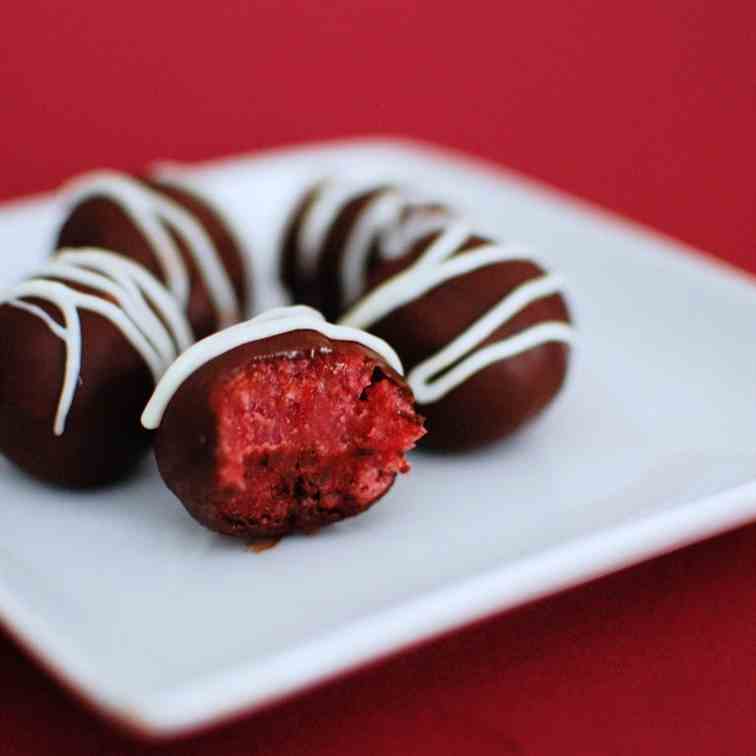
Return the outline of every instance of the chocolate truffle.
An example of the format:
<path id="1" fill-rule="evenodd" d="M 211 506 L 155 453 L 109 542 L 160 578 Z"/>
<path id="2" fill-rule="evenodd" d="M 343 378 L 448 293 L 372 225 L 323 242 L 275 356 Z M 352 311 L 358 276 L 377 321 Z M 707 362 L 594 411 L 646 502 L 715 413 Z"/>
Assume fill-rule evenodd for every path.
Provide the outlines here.
<path id="1" fill-rule="evenodd" d="M 331 180 L 322 182 L 306 192 L 295 208 L 283 237 L 281 264 L 281 279 L 295 301 L 319 309 L 327 319 L 335 320 L 345 311 L 346 307 L 364 293 L 364 282 L 344 281 L 346 274 L 353 278 L 352 270 L 371 267 L 369 258 L 376 241 L 410 215 L 420 212 L 430 224 L 447 215 L 449 211 L 440 204 L 430 202 L 413 193 L 390 186 L 366 186 L 364 182 Z"/>
<path id="2" fill-rule="evenodd" d="M 68 212 L 58 234 L 56 247 L 99 247 L 123 254 L 140 263 L 163 282 L 185 308 L 196 338 L 201 338 L 240 320 L 249 307 L 248 280 L 244 253 L 229 223 L 209 201 L 187 187 L 166 179 L 142 179 L 111 171 L 97 171 L 75 178 L 64 188 L 62 197 Z"/>
<path id="3" fill-rule="evenodd" d="M 128 474 L 148 447 L 149 435 L 139 424 L 139 416 L 158 379 L 175 357 L 192 343 L 191 329 L 174 297 L 143 266 L 103 249 L 62 250 L 30 278 L 12 288 L 0 300 L 0 451 L 23 470 L 44 481 L 70 487 L 85 487 L 112 483 Z"/>
<path id="4" fill-rule="evenodd" d="M 69 183 L 60 196 L 65 211 L 56 246 L 64 249 L 30 279 L 8 292 L 0 312 L 0 451 L 29 473 L 48 482 L 77 487 L 103 485 L 125 477 L 148 446 L 150 436 L 141 426 L 138 418 L 155 384 L 169 364 L 197 338 L 237 322 L 248 305 L 245 260 L 231 228 L 216 209 L 187 188 L 162 180 L 144 180 L 113 172 L 102 171 L 84 175 Z"/>
<path id="5" fill-rule="evenodd" d="M 367 329 L 391 343 L 408 369 L 407 379 L 429 430 L 422 445 L 441 450 L 466 450 L 505 438 L 541 413 L 561 389 L 567 372 L 569 351 L 574 335 L 560 277 L 546 272 L 524 245 L 494 243 L 452 211 L 436 203 L 418 202 L 392 186 L 355 192 L 334 184 L 317 186 L 297 208 L 284 239 L 283 278 L 295 295 L 319 296 L 319 305 L 342 324 Z"/>
<path id="6" fill-rule="evenodd" d="M 196 520 L 215 531 L 241 537 L 279 536 L 294 531 L 310 531 L 364 511 L 388 491 L 397 475 L 410 469 L 403 454 L 423 435 L 422 419 L 414 412 L 412 394 L 401 376 L 401 364 L 392 349 L 377 337 L 354 329 L 329 324 L 316 311 L 303 306 L 276 309 L 196 343 L 175 362 L 158 385 L 143 415 L 143 425 L 156 429 L 154 449 L 159 469 L 164 481 Z"/>

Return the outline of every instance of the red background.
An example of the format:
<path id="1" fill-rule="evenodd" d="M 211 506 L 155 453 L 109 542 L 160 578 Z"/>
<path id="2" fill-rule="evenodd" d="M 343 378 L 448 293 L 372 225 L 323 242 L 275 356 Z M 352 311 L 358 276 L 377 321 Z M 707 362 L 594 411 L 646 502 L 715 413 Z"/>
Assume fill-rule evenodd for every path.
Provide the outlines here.
<path id="1" fill-rule="evenodd" d="M 198 159 L 311 139 L 369 133 L 396 133 L 441 142 L 528 172 L 756 271 L 756 7 L 752 2 L 564 0 L 490 3 L 296 1 L 183 3 L 30 0 L 5 6 L 0 19 L 0 197 L 47 189 L 76 171 L 106 165 L 134 170 L 153 158 Z M 0 636 L 0 750 L 4 753 L 134 754 L 145 750 L 177 754 L 500 754 L 742 754 L 756 751 L 756 526 L 751 526 L 479 625 L 187 742 L 146 747 L 128 739 L 85 711 Z"/>

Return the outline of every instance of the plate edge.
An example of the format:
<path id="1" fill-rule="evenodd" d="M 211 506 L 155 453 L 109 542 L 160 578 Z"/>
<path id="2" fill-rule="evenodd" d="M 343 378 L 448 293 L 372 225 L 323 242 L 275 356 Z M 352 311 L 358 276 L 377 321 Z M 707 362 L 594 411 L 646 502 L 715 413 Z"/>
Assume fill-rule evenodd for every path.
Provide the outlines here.
<path id="1" fill-rule="evenodd" d="M 203 682 L 146 696 L 128 706 L 126 720 L 149 737 L 164 739 L 191 734 L 253 712 L 413 646 L 424 644 L 438 637 L 488 617 L 561 592 L 744 525 L 756 519 L 756 480 L 622 526 L 606 528 L 589 536 L 572 540 L 563 546 L 541 552 L 507 567 L 490 570 L 363 620 L 349 624 L 310 643 L 231 672 L 225 671 Z M 317 657 L 331 646 L 343 647 L 343 637 L 362 635 L 382 636 L 379 648 L 362 649 L 347 659 L 336 660 L 333 650 L 328 651 L 332 660 L 325 668 L 302 675 L 294 682 L 268 684 L 268 689 L 246 694 L 246 701 L 238 702 L 239 694 L 256 677 L 282 673 L 276 669 L 291 665 L 301 655 Z M 237 702 L 216 703 L 213 712 L 184 714 L 182 700 L 204 688 L 228 691 L 230 678 L 236 678 Z M 540 573 L 550 574 L 564 568 L 562 576 L 545 588 L 538 587 Z M 410 626 L 408 616 L 430 612 L 434 615 Z M 501 585 L 507 583 L 518 586 L 507 598 L 501 599 Z M 586 550 L 602 556 L 591 560 L 588 568 L 582 569 Z M 459 603 L 471 604 L 470 592 L 476 595 L 473 609 L 459 610 Z M 386 637 L 386 627 L 398 628 Z"/>

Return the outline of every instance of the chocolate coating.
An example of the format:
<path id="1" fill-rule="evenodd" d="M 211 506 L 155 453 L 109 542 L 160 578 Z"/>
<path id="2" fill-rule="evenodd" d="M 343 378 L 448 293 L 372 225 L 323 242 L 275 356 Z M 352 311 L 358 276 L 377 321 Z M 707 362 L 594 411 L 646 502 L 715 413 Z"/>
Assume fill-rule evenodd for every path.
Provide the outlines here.
<path id="1" fill-rule="evenodd" d="M 106 319 L 88 311 L 81 311 L 82 359 L 80 378 L 63 435 L 54 436 L 53 421 L 60 394 L 66 356 L 65 345 L 42 320 L 21 309 L 5 304 L 0 307 L 0 418 L 0 451 L 19 467 L 37 478 L 66 487 L 89 487 L 111 483 L 126 476 L 140 459 L 148 446 L 150 435 L 139 424 L 139 415 L 153 388 L 153 378 L 141 355 L 134 350 L 117 328 Z M 60 313 L 46 302 L 28 299 L 42 308 L 57 322 L 62 323 Z"/>
<path id="2" fill-rule="evenodd" d="M 311 306 L 323 313 L 323 297 L 319 282 L 315 276 L 308 276 L 301 270 L 298 240 L 302 219 L 308 208 L 317 196 L 318 188 L 316 187 L 306 193 L 297 204 L 292 214 L 292 220 L 285 229 L 282 241 L 280 274 L 282 282 L 291 295 L 294 302 Z"/>

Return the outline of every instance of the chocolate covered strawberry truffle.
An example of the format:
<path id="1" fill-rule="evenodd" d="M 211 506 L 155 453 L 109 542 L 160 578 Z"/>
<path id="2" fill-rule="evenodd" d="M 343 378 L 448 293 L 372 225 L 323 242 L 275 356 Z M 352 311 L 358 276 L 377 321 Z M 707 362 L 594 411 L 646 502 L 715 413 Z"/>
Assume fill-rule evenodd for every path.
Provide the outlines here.
<path id="1" fill-rule="evenodd" d="M 303 306 L 273 310 L 197 343 L 175 362 L 159 383 L 143 415 L 143 425 L 155 429 L 155 456 L 165 483 L 199 522 L 218 532 L 243 537 L 276 536 L 295 531 L 310 531 L 364 511 L 388 491 L 397 475 L 410 469 L 404 455 L 424 433 L 422 419 L 414 411 L 412 393 L 401 376 L 402 365 L 391 347 L 376 337 L 356 329 L 329 324 L 314 310 Z"/>
<path id="2" fill-rule="evenodd" d="M 28 279 L 9 289 L 0 299 L 0 451 L 22 469 L 40 479 L 72 488 L 109 484 L 128 474 L 148 448 L 149 435 L 139 424 L 139 416 L 156 383 L 178 354 L 193 342 L 190 326 L 176 298 L 140 264 L 102 249 L 61 250 Z"/>

